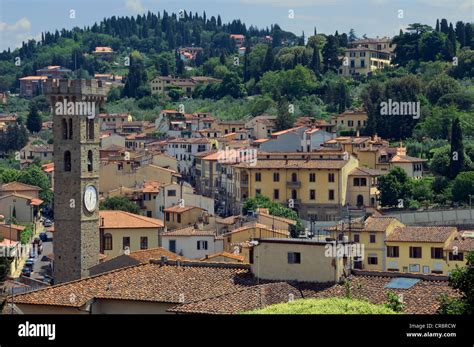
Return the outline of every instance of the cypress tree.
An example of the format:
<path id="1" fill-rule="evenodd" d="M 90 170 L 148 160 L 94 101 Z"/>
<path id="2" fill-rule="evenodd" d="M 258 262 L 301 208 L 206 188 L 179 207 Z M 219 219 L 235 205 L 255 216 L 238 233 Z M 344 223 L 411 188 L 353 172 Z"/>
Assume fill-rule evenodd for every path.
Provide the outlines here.
<path id="1" fill-rule="evenodd" d="M 465 169 L 465 162 L 463 142 L 462 135 L 462 130 L 460 124 L 459 118 L 455 118 L 452 125 L 451 140 L 451 153 L 449 171 L 449 178 L 453 179 L 462 171 Z"/>

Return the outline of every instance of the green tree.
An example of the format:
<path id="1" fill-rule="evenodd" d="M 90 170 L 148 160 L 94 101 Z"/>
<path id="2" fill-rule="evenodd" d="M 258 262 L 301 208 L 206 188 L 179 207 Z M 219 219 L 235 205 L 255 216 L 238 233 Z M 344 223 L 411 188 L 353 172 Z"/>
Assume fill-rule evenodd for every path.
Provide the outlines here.
<path id="1" fill-rule="evenodd" d="M 142 86 L 146 84 L 147 80 L 147 76 L 146 74 L 142 56 L 138 51 L 134 51 L 130 56 L 130 62 L 129 71 L 126 80 L 125 85 L 123 90 L 124 96 L 131 97 L 137 97 L 137 90 Z"/>
<path id="2" fill-rule="evenodd" d="M 42 120 L 37 107 L 35 104 L 32 104 L 28 115 L 26 124 L 27 128 L 31 133 L 35 133 L 39 132 L 42 128 Z"/>
<path id="3" fill-rule="evenodd" d="M 318 48 L 316 44 L 313 49 L 312 59 L 310 65 L 310 67 L 317 77 L 318 76 L 319 76 L 321 72 L 321 66 L 320 53 Z"/>
<path id="4" fill-rule="evenodd" d="M 400 201 L 398 200 L 402 200 L 404 208 L 405 206 L 406 208 L 407 202 L 411 195 L 411 188 L 409 179 L 405 171 L 399 167 L 395 167 L 387 174 L 379 177 L 378 182 L 378 188 L 380 192 L 380 201 L 382 206 L 398 206 Z"/>
<path id="5" fill-rule="evenodd" d="M 328 35 L 326 45 L 324 46 L 322 54 L 323 56 L 323 63 L 325 71 L 332 71 L 336 72 L 341 63 L 339 59 L 338 44 L 338 39 L 332 35 Z"/>
<path id="6" fill-rule="evenodd" d="M 385 303 L 385 307 L 389 308 L 395 312 L 402 312 L 404 308 L 404 304 L 403 303 L 395 292 L 390 291 L 386 293 L 387 297 L 387 303 Z"/>
<path id="7" fill-rule="evenodd" d="M 103 201 L 100 205 L 100 209 L 105 210 L 119 210 L 129 212 L 135 214 L 139 214 L 140 210 L 138 206 L 127 198 L 123 196 L 117 196 L 113 197 L 109 197 Z"/>
<path id="8" fill-rule="evenodd" d="M 0 152 L 4 152 L 17 151 L 23 148 L 27 144 L 28 140 L 28 134 L 25 125 L 20 125 L 14 124 L 16 125 L 9 125 L 5 131 L 0 133 Z"/>
<path id="9" fill-rule="evenodd" d="M 456 267 L 451 273 L 449 277 L 449 285 L 460 292 L 461 296 L 460 298 L 449 298 L 445 296 L 440 298 L 441 304 L 438 313 L 445 314 L 466 314 L 470 315 L 474 314 L 474 252 L 467 252 L 466 258 L 468 264 L 464 267 Z"/>
<path id="10" fill-rule="evenodd" d="M 432 104 L 436 104 L 441 97 L 447 94 L 460 92 L 461 90 L 460 84 L 453 78 L 448 76 L 445 74 L 441 74 L 436 77 L 428 84 L 427 88 L 426 95 L 428 99 Z"/>
<path id="11" fill-rule="evenodd" d="M 277 131 L 279 131 L 289 129 L 293 127 L 294 125 L 295 119 L 294 114 L 290 113 L 290 106 L 287 100 L 283 99 L 279 102 L 278 107 L 278 112 L 277 117 L 275 121 L 275 126 Z"/>
<path id="12" fill-rule="evenodd" d="M 449 172 L 449 178 L 453 179 L 462 171 L 466 169 L 465 156 L 464 149 L 462 132 L 459 119 L 460 118 L 456 118 L 453 122 L 452 126 L 451 137 L 451 150 Z"/>
<path id="13" fill-rule="evenodd" d="M 269 45 L 267 49 L 263 63 L 261 70 L 262 73 L 272 70 L 274 63 L 274 61 L 273 48 Z"/>
<path id="14" fill-rule="evenodd" d="M 453 201 L 468 203 L 470 196 L 474 196 L 474 171 L 468 171 L 466 172 L 462 172 L 458 174 L 453 183 L 452 189 Z"/>

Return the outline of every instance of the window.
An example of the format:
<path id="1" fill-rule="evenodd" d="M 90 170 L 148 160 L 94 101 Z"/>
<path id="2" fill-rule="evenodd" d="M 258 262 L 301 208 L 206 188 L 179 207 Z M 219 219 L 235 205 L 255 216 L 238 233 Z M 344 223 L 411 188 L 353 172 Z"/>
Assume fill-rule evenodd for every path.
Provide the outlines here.
<path id="1" fill-rule="evenodd" d="M 261 189 L 256 189 L 256 195 L 262 194 L 261 193 Z"/>
<path id="2" fill-rule="evenodd" d="M 334 173 L 329 173 L 328 176 L 328 182 L 335 182 L 335 177 Z"/>
<path id="3" fill-rule="evenodd" d="M 168 221 L 169 223 L 170 219 L 170 213 L 168 212 L 166 212 L 165 217 L 166 221 Z"/>
<path id="4" fill-rule="evenodd" d="M 146 216 L 150 218 L 152 218 L 152 211 L 146 211 Z"/>
<path id="5" fill-rule="evenodd" d="M 463 253 L 462 252 L 458 252 L 457 254 L 452 253 L 454 252 L 449 252 L 449 260 L 454 261 L 464 261 Z"/>
<path id="6" fill-rule="evenodd" d="M 409 271 L 412 272 L 420 272 L 420 265 L 418 264 L 410 264 L 409 267 Z"/>
<path id="7" fill-rule="evenodd" d="M 329 190 L 328 199 L 330 200 L 334 200 L 334 190 Z"/>
<path id="8" fill-rule="evenodd" d="M 314 173 L 310 173 L 309 176 L 309 181 L 312 182 L 316 182 L 316 174 Z"/>
<path id="9" fill-rule="evenodd" d="M 68 128 L 66 119 L 63 119 L 62 122 L 62 129 L 63 139 L 68 139 Z"/>
<path id="10" fill-rule="evenodd" d="M 255 173 L 255 178 L 256 182 L 261 182 L 261 173 Z"/>
<path id="11" fill-rule="evenodd" d="M 359 243 L 360 241 L 360 235 L 358 234 L 354 234 L 353 240 L 354 242 Z"/>
<path id="12" fill-rule="evenodd" d="M 365 178 L 361 178 L 360 181 L 360 186 L 367 186 L 367 179 Z"/>
<path id="13" fill-rule="evenodd" d="M 310 192 L 309 197 L 310 195 L 310 200 L 315 200 L 316 196 L 316 193 L 314 189 L 311 189 Z"/>
<path id="14" fill-rule="evenodd" d="M 174 252 L 172 253 L 176 253 L 176 240 L 169 240 L 169 251 Z"/>
<path id="15" fill-rule="evenodd" d="M 91 150 L 88 151 L 88 155 L 87 164 L 88 172 L 92 172 L 93 170 L 93 154 Z"/>
<path id="16" fill-rule="evenodd" d="M 378 260 L 377 256 L 371 255 L 369 255 L 368 258 L 368 264 L 371 265 L 376 265 L 378 264 Z"/>
<path id="17" fill-rule="evenodd" d="M 348 120 L 348 126 L 352 127 L 354 124 L 353 125 L 353 120 Z"/>
<path id="18" fill-rule="evenodd" d="M 434 259 L 443 259 L 443 248 L 441 248 L 431 247 L 431 258 Z"/>
<path id="19" fill-rule="evenodd" d="M 410 247 L 409 250 L 409 257 L 412 258 L 422 258 L 422 248 L 420 247 Z"/>
<path id="20" fill-rule="evenodd" d="M 130 248 L 130 237 L 123 237 L 123 249 Z"/>
<path id="21" fill-rule="evenodd" d="M 288 252 L 288 264 L 301 264 L 301 253 L 297 252 Z"/>
<path id="22" fill-rule="evenodd" d="M 169 196 L 176 196 L 176 190 L 168 190 L 167 195 L 167 196 L 171 197 Z"/>
<path id="23" fill-rule="evenodd" d="M 374 234 L 370 234 L 369 239 L 370 239 L 370 243 L 376 243 L 376 235 Z"/>
<path id="24" fill-rule="evenodd" d="M 92 119 L 87 119 L 87 139 L 92 140 L 94 139 L 94 120 Z"/>
<path id="25" fill-rule="evenodd" d="M 273 196 L 275 200 L 279 200 L 279 189 L 274 189 L 274 193 Z"/>
<path id="26" fill-rule="evenodd" d="M 112 243 L 113 239 L 111 234 L 110 233 L 106 233 L 105 235 L 104 233 L 104 250 L 112 250 Z"/>
<path id="27" fill-rule="evenodd" d="M 353 186 L 360 186 L 360 178 L 357 178 L 357 177 L 353 179 Z"/>
<path id="28" fill-rule="evenodd" d="M 292 173 L 291 178 L 292 182 L 297 182 L 297 174 L 296 173 Z"/>
<path id="29" fill-rule="evenodd" d="M 397 246 L 387 246 L 387 256 L 389 257 L 398 258 L 399 256 L 399 247 Z"/>
<path id="30" fill-rule="evenodd" d="M 67 172 L 71 171 L 71 155 L 70 151 L 66 151 L 64 154 L 64 171 L 68 171 Z"/>
<path id="31" fill-rule="evenodd" d="M 280 178 L 280 176 L 278 172 L 274 172 L 276 173 L 273 173 L 273 181 L 275 182 L 279 182 Z"/>
<path id="32" fill-rule="evenodd" d="M 144 236 L 143 235 L 140 239 L 140 249 L 143 250 L 148 249 L 148 237 Z"/>
<path id="33" fill-rule="evenodd" d="M 181 223 L 181 214 L 177 214 L 177 223 Z"/>
<path id="34" fill-rule="evenodd" d="M 297 191 L 293 189 L 291 192 L 291 198 L 294 200 L 298 199 L 297 198 Z"/>
<path id="35" fill-rule="evenodd" d="M 199 240 L 201 241 L 197 241 L 197 250 L 207 250 L 208 248 L 208 241 Z"/>
<path id="36" fill-rule="evenodd" d="M 71 139 L 72 139 L 73 135 L 73 128 L 72 119 L 69 119 L 68 124 L 68 138 Z"/>

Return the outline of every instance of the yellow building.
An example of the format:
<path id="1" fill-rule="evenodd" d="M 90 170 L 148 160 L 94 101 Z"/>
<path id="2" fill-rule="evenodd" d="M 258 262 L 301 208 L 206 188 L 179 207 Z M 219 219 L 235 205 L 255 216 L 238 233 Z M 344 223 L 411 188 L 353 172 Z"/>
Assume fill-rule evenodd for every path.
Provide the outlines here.
<path id="1" fill-rule="evenodd" d="M 100 218 L 99 228 L 100 232 L 100 253 L 104 254 L 110 259 L 123 254 L 140 250 L 159 247 L 159 234 L 163 232 L 164 225 L 161 220 L 133 214 L 123 211 L 113 210 L 101 210 L 99 214 Z"/>
<path id="2" fill-rule="evenodd" d="M 368 117 L 366 112 L 362 111 L 352 110 L 348 110 L 338 115 L 333 117 L 330 124 L 334 125 L 337 131 L 355 131 L 363 128 L 367 125 L 367 121 Z"/>
<path id="3" fill-rule="evenodd" d="M 360 167 L 353 170 L 349 173 L 349 185 L 348 189 L 349 193 L 349 205 L 352 206 L 376 208 L 379 206 L 378 195 L 379 197 L 379 191 L 377 187 L 377 178 L 384 173 L 383 171 Z"/>
<path id="4" fill-rule="evenodd" d="M 350 76 L 369 75 L 375 71 L 390 66 L 395 46 L 390 38 L 386 37 L 381 38 L 367 38 L 351 42 L 346 50 L 341 67 L 339 69 L 339 74 L 346 76 Z"/>
<path id="5" fill-rule="evenodd" d="M 458 232 L 456 227 L 417 227 L 407 226 L 396 228 L 388 234 L 386 241 L 387 251 L 387 270 L 392 271 L 411 272 L 429 274 L 441 274 L 446 275 L 455 268 L 456 265 L 465 265 L 466 261 L 464 256 L 464 252 L 474 249 L 472 240 L 463 240 L 463 234 Z M 457 252 L 453 247 L 458 246 Z"/>
<path id="6" fill-rule="evenodd" d="M 386 256 L 386 244 L 385 246 L 386 235 L 391 232 L 394 228 L 404 225 L 395 218 L 392 217 L 372 216 L 361 222 L 340 223 L 335 227 L 331 229 L 334 237 L 341 240 L 345 235 L 348 241 L 363 245 L 363 254 L 357 256 L 361 257 L 354 260 L 354 268 L 372 271 L 386 271 L 386 266 L 385 262 Z"/>
<path id="7" fill-rule="evenodd" d="M 190 226 L 200 223 L 205 222 L 205 211 L 201 208 L 194 206 L 185 206 L 175 205 L 164 209 L 165 217 L 165 225 L 168 230 Z"/>
<path id="8" fill-rule="evenodd" d="M 321 220 L 336 220 L 340 212 L 341 208 L 349 202 L 348 181 L 349 173 L 359 165 L 356 158 L 350 155 L 344 160 L 339 153 L 340 159 L 304 159 L 296 160 L 290 159 L 286 160 L 276 159 L 258 159 L 256 163 L 240 163 L 233 166 L 234 170 L 233 180 L 235 185 L 234 194 L 236 204 L 241 206 L 247 198 L 260 194 L 289 207 L 297 210 L 302 218 Z"/>

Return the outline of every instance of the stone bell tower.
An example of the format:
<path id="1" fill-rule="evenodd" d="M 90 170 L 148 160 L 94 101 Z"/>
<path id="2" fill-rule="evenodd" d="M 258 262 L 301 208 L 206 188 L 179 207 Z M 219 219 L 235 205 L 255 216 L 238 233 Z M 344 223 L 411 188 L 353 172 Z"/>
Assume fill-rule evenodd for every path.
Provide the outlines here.
<path id="1" fill-rule="evenodd" d="M 53 117 L 54 152 L 54 201 L 55 231 L 53 244 L 54 250 L 54 279 L 56 284 L 79 279 L 89 275 L 88 269 L 98 263 L 99 249 L 99 213 L 98 209 L 99 156 L 99 144 L 100 132 L 98 120 L 99 107 L 106 99 L 106 88 L 101 81 L 88 80 L 49 79 L 45 82 L 44 93 L 49 100 L 52 107 Z"/>

